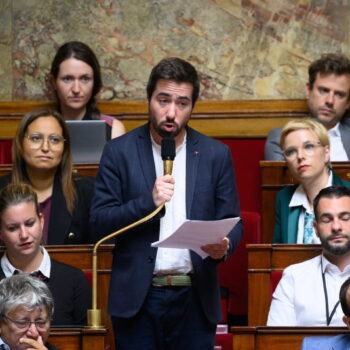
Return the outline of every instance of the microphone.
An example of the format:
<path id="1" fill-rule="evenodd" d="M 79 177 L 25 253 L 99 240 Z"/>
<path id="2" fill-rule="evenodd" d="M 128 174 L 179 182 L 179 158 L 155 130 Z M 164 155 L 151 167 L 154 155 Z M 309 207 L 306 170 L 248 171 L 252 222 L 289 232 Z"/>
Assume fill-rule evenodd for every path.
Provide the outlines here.
<path id="1" fill-rule="evenodd" d="M 175 157 L 176 153 L 175 148 L 175 142 L 174 138 L 170 137 L 165 137 L 162 139 L 161 146 L 161 156 L 163 161 L 164 167 L 164 175 L 171 175 L 172 173 L 173 165 L 173 161 Z"/>

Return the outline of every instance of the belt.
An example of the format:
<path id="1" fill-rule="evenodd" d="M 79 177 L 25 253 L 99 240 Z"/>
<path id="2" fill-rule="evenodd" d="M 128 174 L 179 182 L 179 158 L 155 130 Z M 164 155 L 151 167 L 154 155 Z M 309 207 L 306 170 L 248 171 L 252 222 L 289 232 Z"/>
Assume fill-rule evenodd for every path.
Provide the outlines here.
<path id="1" fill-rule="evenodd" d="M 154 275 L 152 281 L 152 285 L 156 287 L 163 287 L 182 286 L 191 286 L 191 283 L 192 284 L 190 275 Z"/>

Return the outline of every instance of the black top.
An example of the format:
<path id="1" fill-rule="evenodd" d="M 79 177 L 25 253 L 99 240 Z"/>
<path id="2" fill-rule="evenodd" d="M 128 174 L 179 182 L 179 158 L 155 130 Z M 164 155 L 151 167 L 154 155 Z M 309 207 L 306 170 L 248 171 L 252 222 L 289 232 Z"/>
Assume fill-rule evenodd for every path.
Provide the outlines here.
<path id="1" fill-rule="evenodd" d="M 94 179 L 91 177 L 78 174 L 73 174 L 73 179 L 76 190 L 76 201 L 72 215 L 68 211 L 61 184 L 61 179 L 60 175 L 56 175 L 54 182 L 52 197 L 51 196 L 52 202 L 47 243 L 49 245 L 80 244 L 84 244 L 89 243 L 89 232 L 90 228 L 89 221 L 89 212 L 93 189 L 93 183 Z M 1 189 L 11 182 L 11 173 L 0 177 L 0 189 Z"/>

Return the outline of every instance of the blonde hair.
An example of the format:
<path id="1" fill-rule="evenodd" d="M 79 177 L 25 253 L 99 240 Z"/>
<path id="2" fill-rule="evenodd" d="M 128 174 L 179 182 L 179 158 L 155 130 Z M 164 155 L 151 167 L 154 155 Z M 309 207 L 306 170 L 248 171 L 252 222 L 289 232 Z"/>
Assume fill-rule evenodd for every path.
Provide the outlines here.
<path id="1" fill-rule="evenodd" d="M 300 119 L 296 119 L 288 122 L 283 128 L 281 132 L 280 139 L 280 146 L 283 150 L 285 140 L 288 134 L 292 133 L 291 132 L 303 129 L 312 131 L 318 138 L 320 142 L 323 147 L 331 145 L 330 143 L 326 128 L 322 124 L 315 120 L 310 118 L 304 118 Z"/>
<path id="2" fill-rule="evenodd" d="M 27 202 L 32 202 L 34 205 L 36 214 L 39 218 L 40 212 L 37 195 L 30 185 L 24 183 L 12 184 L 11 183 L 6 186 L 0 191 L 0 224 L 2 221 L 2 216 L 5 211 L 10 207 L 16 205 Z"/>

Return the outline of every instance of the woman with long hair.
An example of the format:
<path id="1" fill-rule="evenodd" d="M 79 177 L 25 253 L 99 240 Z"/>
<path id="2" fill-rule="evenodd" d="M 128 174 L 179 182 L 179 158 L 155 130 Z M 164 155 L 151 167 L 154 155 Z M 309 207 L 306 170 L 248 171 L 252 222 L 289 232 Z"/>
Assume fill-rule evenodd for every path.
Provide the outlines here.
<path id="1" fill-rule="evenodd" d="M 0 189 L 9 183 L 18 184 L 23 182 L 31 185 L 37 195 L 45 221 L 43 233 L 43 244 L 79 244 L 88 243 L 89 227 L 89 210 L 92 194 L 93 178 L 72 173 L 72 162 L 69 133 L 66 124 L 58 112 L 52 111 L 35 111 L 25 114 L 17 129 L 12 148 L 13 170 L 11 174 L 0 177 Z"/>
<path id="2" fill-rule="evenodd" d="M 113 117 L 101 114 L 96 105 L 96 96 L 102 88 L 102 82 L 99 63 L 95 54 L 88 45 L 78 41 L 72 41 L 64 44 L 59 48 L 52 62 L 50 73 L 52 85 L 57 97 L 57 108 L 65 120 L 96 120 L 100 119 L 105 121 L 107 125 L 107 138 L 110 139 L 121 135 L 125 133 L 125 129 L 123 123 Z"/>

